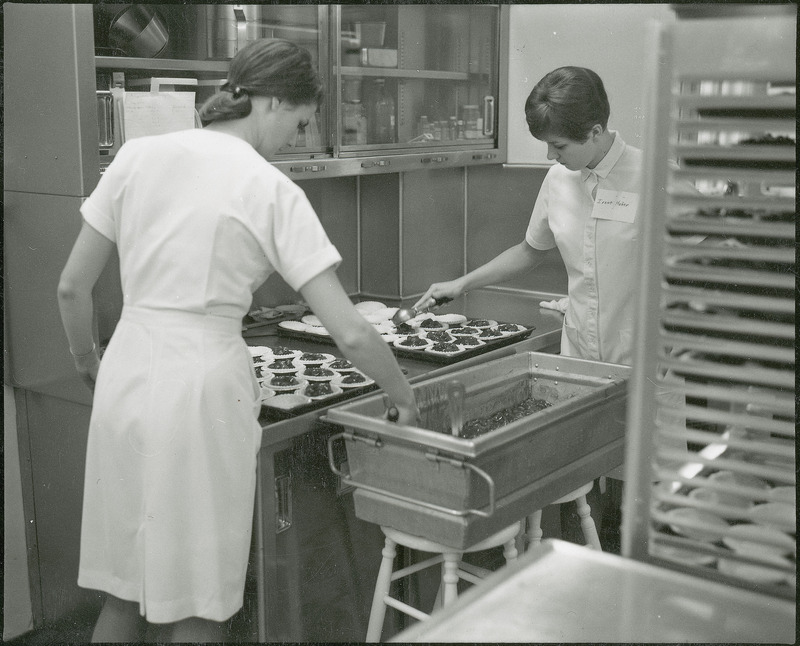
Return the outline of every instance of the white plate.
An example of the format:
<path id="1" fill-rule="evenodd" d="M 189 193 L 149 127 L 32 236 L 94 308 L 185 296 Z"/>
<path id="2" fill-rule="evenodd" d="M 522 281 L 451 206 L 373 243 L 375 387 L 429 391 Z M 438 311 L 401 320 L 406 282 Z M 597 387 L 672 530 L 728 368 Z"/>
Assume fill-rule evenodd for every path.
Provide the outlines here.
<path id="1" fill-rule="evenodd" d="M 314 334 L 319 336 L 330 337 L 330 334 L 326 328 L 322 326 L 308 326 L 306 332 L 310 334 Z"/>
<path id="2" fill-rule="evenodd" d="M 287 410 L 298 407 L 311 402 L 310 398 L 297 394 L 284 394 L 276 393 L 276 396 L 269 399 L 267 405 L 271 407 Z"/>
<path id="3" fill-rule="evenodd" d="M 718 564 L 719 571 L 727 575 L 754 582 L 763 583 L 778 583 L 786 580 L 787 573 L 778 570 L 751 564 L 742 563 L 729 559 L 719 559 Z M 791 567 L 791 563 L 787 560 L 779 556 L 767 554 L 764 554 L 760 557 L 765 561 L 773 562 L 777 565 L 782 566 Z"/>
<path id="4" fill-rule="evenodd" d="M 266 400 L 275 396 L 275 391 L 267 387 L 263 386 L 261 388 L 261 401 L 263 402 Z"/>
<path id="5" fill-rule="evenodd" d="M 796 510 L 794 505 L 788 503 L 776 502 L 768 502 L 770 503 L 758 504 L 751 508 L 749 514 L 752 521 L 758 524 L 776 528 L 785 531 L 796 532 Z"/>
<path id="6" fill-rule="evenodd" d="M 434 344 L 426 348 L 425 347 L 425 352 L 432 354 L 443 356 L 452 356 L 464 352 L 463 347 L 458 345 L 454 343 L 452 344 L 456 349 L 451 352 L 436 350 L 433 348 L 438 344 L 434 342 Z"/>
<path id="7" fill-rule="evenodd" d="M 320 319 L 316 315 L 310 314 L 312 315 L 306 315 L 301 318 L 301 322 L 306 324 L 306 325 L 319 327 L 323 325 Z"/>
<path id="8" fill-rule="evenodd" d="M 784 555 L 791 554 L 796 548 L 796 541 L 787 534 L 772 527 L 755 524 L 739 524 L 730 528 L 727 535 L 722 538 L 723 543 L 735 552 L 758 555 L 765 553 Z"/>
<path id="9" fill-rule="evenodd" d="M 439 314 L 435 316 L 436 320 L 443 323 L 447 324 L 449 326 L 455 326 L 464 324 L 467 320 L 467 317 L 463 315 L 455 313 L 447 313 L 445 314 Z"/>
<path id="10" fill-rule="evenodd" d="M 300 321 L 290 320 L 285 321 L 278 322 L 278 327 L 284 329 L 292 331 L 303 332 L 307 332 L 310 326 Z"/>
<path id="11" fill-rule="evenodd" d="M 769 495 L 770 499 L 775 502 L 781 502 L 796 505 L 796 491 L 795 487 L 789 486 L 778 486 L 770 490 Z"/>
<path id="12" fill-rule="evenodd" d="M 517 324 L 509 323 L 502 323 L 497 325 L 494 329 L 498 331 L 507 336 L 521 332 L 525 329 L 523 326 Z M 509 329 L 503 329 L 505 328 L 511 328 Z"/>
<path id="13" fill-rule="evenodd" d="M 345 359 L 339 358 L 335 358 L 335 359 L 323 365 L 327 368 L 335 371 L 339 373 L 344 373 L 351 372 L 358 369 L 349 361 Z"/>
<path id="14" fill-rule="evenodd" d="M 381 309 L 377 309 L 369 313 L 369 315 L 378 319 L 379 320 L 390 321 L 391 319 L 398 310 L 398 307 L 386 307 Z"/>
<path id="15" fill-rule="evenodd" d="M 752 488 L 762 490 L 769 489 L 768 483 L 758 477 L 746 474 L 736 473 L 732 471 L 724 470 L 711 474 L 708 479 L 714 482 Z"/>
<path id="16" fill-rule="evenodd" d="M 355 309 L 359 311 L 362 315 L 366 313 L 373 313 L 380 310 L 385 309 L 387 306 L 383 303 L 376 301 L 362 301 L 354 305 Z"/>
<path id="17" fill-rule="evenodd" d="M 713 542 L 718 541 L 729 527 L 727 522 L 715 514 L 706 511 L 685 507 L 669 510 L 666 515 L 670 518 L 670 528 L 677 533 L 700 541 Z M 698 528 L 682 526 L 681 521 L 700 523 L 709 527 Z"/>
<path id="18" fill-rule="evenodd" d="M 711 504 L 719 504 L 726 505 L 737 508 L 746 509 L 752 507 L 753 503 L 749 499 L 724 492 L 720 492 L 707 488 L 701 488 L 693 489 L 689 494 L 689 498 L 704 502 Z"/>

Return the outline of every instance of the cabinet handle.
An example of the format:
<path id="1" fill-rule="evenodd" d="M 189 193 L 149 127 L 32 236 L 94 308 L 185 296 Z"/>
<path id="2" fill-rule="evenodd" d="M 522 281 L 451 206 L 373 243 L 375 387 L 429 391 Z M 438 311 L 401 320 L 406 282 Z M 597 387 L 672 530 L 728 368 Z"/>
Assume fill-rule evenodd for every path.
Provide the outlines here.
<path id="1" fill-rule="evenodd" d="M 275 530 L 277 534 L 287 530 L 292 526 L 292 488 L 291 475 L 284 475 L 275 478 L 275 498 L 276 520 Z"/>
<path id="2" fill-rule="evenodd" d="M 489 95 L 484 97 L 483 134 L 486 136 L 492 136 L 494 133 L 494 116 L 495 100 L 493 96 Z"/>

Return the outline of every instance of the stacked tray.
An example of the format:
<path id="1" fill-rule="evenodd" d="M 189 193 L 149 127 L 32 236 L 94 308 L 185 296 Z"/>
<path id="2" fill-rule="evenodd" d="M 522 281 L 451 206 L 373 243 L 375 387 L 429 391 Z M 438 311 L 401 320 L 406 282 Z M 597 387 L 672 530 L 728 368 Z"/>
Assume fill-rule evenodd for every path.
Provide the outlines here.
<path id="1" fill-rule="evenodd" d="M 397 310 L 375 301 L 356 303 L 356 308 L 376 329 L 392 348 L 396 356 L 446 364 L 469 358 L 521 340 L 530 335 L 534 328 L 512 323 L 500 322 L 488 319 L 469 319 L 460 313 L 438 314 L 424 313 L 399 326 L 392 324 L 391 318 Z M 333 344 L 333 340 L 318 318 L 313 315 L 305 315 L 298 321 L 283 321 L 278 324 L 279 334 L 300 339 Z"/>
<path id="2" fill-rule="evenodd" d="M 273 348 L 265 346 L 250 346 L 250 350 L 262 395 L 262 406 L 279 417 L 294 416 L 353 396 L 376 388 L 375 382 L 346 360 L 327 353 L 307 352 L 283 346 Z"/>

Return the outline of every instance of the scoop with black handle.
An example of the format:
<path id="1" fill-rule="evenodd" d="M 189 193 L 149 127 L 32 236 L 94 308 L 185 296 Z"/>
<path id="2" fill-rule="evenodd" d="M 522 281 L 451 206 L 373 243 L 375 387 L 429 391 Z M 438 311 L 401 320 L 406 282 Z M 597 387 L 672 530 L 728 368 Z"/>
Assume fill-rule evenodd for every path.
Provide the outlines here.
<path id="1" fill-rule="evenodd" d="M 439 298 L 432 298 L 430 303 L 425 307 L 417 309 L 413 308 L 400 308 L 392 317 L 392 322 L 396 327 L 419 315 L 429 310 L 433 307 L 438 307 L 453 300 L 453 299 L 446 297 Z"/>

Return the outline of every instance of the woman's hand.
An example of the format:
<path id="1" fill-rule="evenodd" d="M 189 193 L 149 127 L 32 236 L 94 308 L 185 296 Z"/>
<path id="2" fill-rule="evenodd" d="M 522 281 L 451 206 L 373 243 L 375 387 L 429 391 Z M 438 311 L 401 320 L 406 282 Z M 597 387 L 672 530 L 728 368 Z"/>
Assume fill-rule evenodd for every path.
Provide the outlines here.
<path id="1" fill-rule="evenodd" d="M 94 390 L 100 363 L 100 357 L 95 349 L 87 355 L 74 357 L 75 367 L 81 379 L 93 393 Z"/>
<path id="2" fill-rule="evenodd" d="M 462 290 L 459 279 L 451 281 L 432 284 L 421 298 L 415 304 L 413 309 L 429 309 L 432 305 L 434 301 L 443 298 L 453 300 L 462 294 Z"/>
<path id="3" fill-rule="evenodd" d="M 418 426 L 420 414 L 417 406 L 414 404 L 410 406 L 392 405 L 387 409 L 386 416 L 387 420 L 393 422 L 400 424 L 412 426 Z"/>

